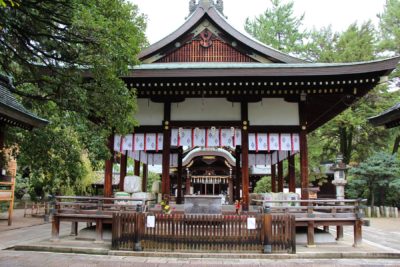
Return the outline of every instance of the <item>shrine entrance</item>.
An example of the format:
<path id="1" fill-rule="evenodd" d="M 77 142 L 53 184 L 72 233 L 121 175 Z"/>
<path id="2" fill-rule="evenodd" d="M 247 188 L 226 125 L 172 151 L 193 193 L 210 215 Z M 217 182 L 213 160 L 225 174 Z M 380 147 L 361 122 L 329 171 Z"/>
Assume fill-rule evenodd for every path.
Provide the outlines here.
<path id="1" fill-rule="evenodd" d="M 138 110 L 134 117 L 140 124 L 131 134 L 110 136 L 108 145 L 110 150 L 122 154 L 126 162 L 126 155 L 134 158 L 137 164 L 162 166 L 162 195 L 172 195 L 176 189 L 177 203 L 182 203 L 186 193 L 217 194 L 227 191 L 227 195 L 235 200 L 242 197 L 243 209 L 247 210 L 250 203 L 250 166 L 261 165 L 271 167 L 271 186 L 273 192 L 282 192 L 285 184 L 283 177 L 288 177 L 288 190 L 294 192 L 296 181 L 294 169 L 296 153 L 300 171 L 297 178 L 301 188 L 301 198 L 305 200 L 309 198 L 307 135 L 346 109 L 387 77 L 400 60 L 396 58 L 354 63 L 311 63 L 273 49 L 245 36 L 229 25 L 224 16 L 222 6 L 211 0 L 191 1 L 190 15 L 184 24 L 165 38 L 143 50 L 138 57 L 142 64 L 133 67 L 125 76 L 121 77 L 129 88 L 136 91 Z M 207 153 L 190 162 L 183 161 L 191 151 L 197 149 L 223 149 L 233 156 L 232 162 L 228 162 L 232 173 L 224 165 L 226 157 Z M 105 196 L 112 196 L 112 157 L 105 163 Z M 120 190 L 122 190 L 125 171 L 121 166 Z M 213 161 L 215 155 L 216 167 L 207 168 L 207 161 Z M 135 168 L 135 174 L 139 175 L 139 168 Z M 146 180 L 144 171 L 143 185 Z M 200 169 L 195 169 L 197 163 Z"/>

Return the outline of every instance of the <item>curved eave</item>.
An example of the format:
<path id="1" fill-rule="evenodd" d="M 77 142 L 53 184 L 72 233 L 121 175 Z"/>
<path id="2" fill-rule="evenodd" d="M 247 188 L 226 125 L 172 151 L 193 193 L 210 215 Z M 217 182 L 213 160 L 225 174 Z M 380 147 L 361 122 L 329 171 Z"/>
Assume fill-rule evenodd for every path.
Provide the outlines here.
<path id="1" fill-rule="evenodd" d="M 197 157 L 208 156 L 217 156 L 225 158 L 227 161 L 231 166 L 235 166 L 235 158 L 227 151 L 223 149 L 219 148 L 215 149 L 196 148 L 192 150 L 184 157 L 182 161 L 182 165 L 185 166 L 189 164 L 193 159 Z"/>
<path id="2" fill-rule="evenodd" d="M 384 126 L 387 128 L 391 128 L 395 127 L 399 125 L 400 117 L 400 103 L 399 103 L 394 106 L 378 115 L 373 117 L 368 118 L 369 123 L 370 123 L 375 126 Z"/>
<path id="3" fill-rule="evenodd" d="M 161 49 L 178 40 L 183 35 L 201 21 L 206 15 L 220 28 L 236 40 L 253 49 L 263 56 L 274 62 L 283 63 L 305 63 L 306 61 L 289 55 L 262 44 L 252 39 L 241 33 L 229 24 L 213 6 L 205 7 L 207 6 L 199 6 L 192 15 L 188 18 L 184 24 L 175 31 L 169 35 L 145 49 L 138 56 L 141 61 L 157 53 Z"/>
<path id="4" fill-rule="evenodd" d="M 122 78 L 178 78 L 223 77 L 302 77 L 325 76 L 350 75 L 355 74 L 364 74 L 380 72 L 382 76 L 387 75 L 395 68 L 399 61 L 400 57 L 394 57 L 388 59 L 356 63 L 328 64 L 315 63 L 301 64 L 277 64 L 247 63 L 243 64 L 209 63 L 205 64 L 201 63 L 175 63 L 145 64 L 133 68 L 128 75 Z"/>
<path id="5" fill-rule="evenodd" d="M 0 117 L 3 117 L 2 121 L 11 125 L 19 127 L 24 129 L 31 130 L 34 128 L 39 128 L 44 126 L 48 124 L 50 122 L 49 121 L 39 118 L 31 116 L 18 110 L 8 106 L 1 103 L 0 104 Z"/>

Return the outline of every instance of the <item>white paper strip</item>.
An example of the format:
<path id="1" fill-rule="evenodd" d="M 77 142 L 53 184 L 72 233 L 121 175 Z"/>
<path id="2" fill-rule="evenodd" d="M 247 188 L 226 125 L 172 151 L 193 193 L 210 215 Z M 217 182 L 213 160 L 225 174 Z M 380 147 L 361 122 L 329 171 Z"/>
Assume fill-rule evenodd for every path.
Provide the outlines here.
<path id="1" fill-rule="evenodd" d="M 121 141 L 121 136 L 119 135 L 114 135 L 114 151 L 119 152 L 121 151 L 120 143 Z"/>
<path id="2" fill-rule="evenodd" d="M 256 229 L 256 219 L 254 218 L 247 218 L 247 229 L 252 230 Z"/>
<path id="3" fill-rule="evenodd" d="M 155 228 L 155 216 L 149 215 L 147 216 L 146 227 L 149 228 Z"/>

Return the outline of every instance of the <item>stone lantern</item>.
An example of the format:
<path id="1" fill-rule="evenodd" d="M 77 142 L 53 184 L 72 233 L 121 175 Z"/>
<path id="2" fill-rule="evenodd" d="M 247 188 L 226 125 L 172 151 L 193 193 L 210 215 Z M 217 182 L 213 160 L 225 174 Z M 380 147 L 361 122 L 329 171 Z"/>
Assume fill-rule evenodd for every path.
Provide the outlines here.
<path id="1" fill-rule="evenodd" d="M 345 199 L 344 188 L 347 183 L 346 177 L 345 176 L 345 172 L 348 168 L 346 164 L 343 161 L 343 157 L 340 153 L 336 158 L 336 162 L 335 165 L 331 168 L 334 172 L 334 179 L 331 183 L 336 186 L 336 199 L 341 200 Z"/>

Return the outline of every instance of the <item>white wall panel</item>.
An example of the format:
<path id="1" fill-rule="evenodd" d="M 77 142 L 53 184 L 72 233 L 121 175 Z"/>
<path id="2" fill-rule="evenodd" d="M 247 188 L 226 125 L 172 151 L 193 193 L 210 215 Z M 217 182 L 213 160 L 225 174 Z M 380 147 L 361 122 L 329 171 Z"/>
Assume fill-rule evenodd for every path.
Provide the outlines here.
<path id="1" fill-rule="evenodd" d="M 141 126 L 144 125 L 162 125 L 164 108 L 164 104 L 162 103 L 156 103 L 149 100 L 140 98 L 141 99 L 137 99 L 138 109 L 137 113 L 136 113 L 135 117 Z"/>
<path id="2" fill-rule="evenodd" d="M 263 101 L 255 103 L 249 103 L 249 120 L 251 125 L 299 125 L 298 104 L 286 102 L 283 98 L 264 98 Z"/>
<path id="3" fill-rule="evenodd" d="M 171 110 L 171 121 L 179 120 L 190 121 L 190 120 L 197 121 L 208 120 L 212 121 L 227 120 L 240 120 L 240 103 L 235 103 L 233 104 L 224 98 L 187 98 L 184 102 L 178 103 L 172 103 Z"/>

